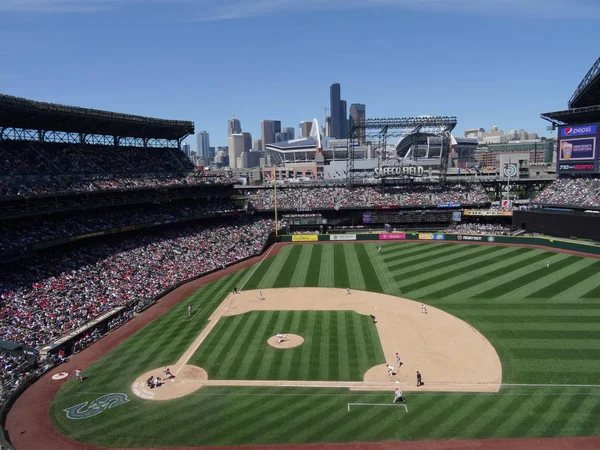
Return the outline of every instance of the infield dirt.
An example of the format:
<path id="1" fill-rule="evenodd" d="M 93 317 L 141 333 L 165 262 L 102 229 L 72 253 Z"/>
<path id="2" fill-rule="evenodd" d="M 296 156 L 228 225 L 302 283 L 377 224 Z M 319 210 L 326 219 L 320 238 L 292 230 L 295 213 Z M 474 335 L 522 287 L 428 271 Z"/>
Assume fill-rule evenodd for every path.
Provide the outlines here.
<path id="1" fill-rule="evenodd" d="M 229 295 L 210 317 L 208 325 L 172 368 L 177 377 L 152 390 L 144 386 L 149 376 L 160 374 L 159 368 L 139 376 L 132 386 L 132 391 L 143 399 L 166 400 L 185 396 L 206 385 L 347 387 L 353 390 L 374 390 L 393 389 L 399 385 L 405 391 L 413 390 L 471 392 L 498 392 L 502 381 L 502 367 L 496 351 L 486 338 L 467 323 L 437 308 L 426 306 L 427 312 L 423 312 L 420 303 L 395 296 L 355 290 L 348 294 L 346 290 L 333 288 L 282 288 L 262 290 L 264 298 L 260 299 L 258 292 L 251 290 Z M 210 380 L 203 369 L 186 364 L 222 316 L 232 316 L 258 310 L 350 310 L 366 315 L 373 315 L 386 360 L 394 369 L 394 375 L 390 375 L 386 364 L 377 365 L 367 371 L 362 382 L 251 380 Z M 295 339 L 278 344 L 275 336 L 266 344 L 281 348 L 290 348 L 301 344 L 304 338 L 291 336 Z M 422 374 L 424 385 L 416 386 L 416 371 Z M 401 357 L 402 365 L 398 367 L 396 353 Z M 273 334 L 286 332 L 288 330 L 273 330 Z"/>

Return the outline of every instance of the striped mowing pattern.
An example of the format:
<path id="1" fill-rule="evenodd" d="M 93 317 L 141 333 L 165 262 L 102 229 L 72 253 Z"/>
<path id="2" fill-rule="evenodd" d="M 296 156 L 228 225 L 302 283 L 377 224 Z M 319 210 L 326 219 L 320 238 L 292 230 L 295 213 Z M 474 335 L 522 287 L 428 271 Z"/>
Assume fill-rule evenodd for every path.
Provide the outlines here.
<path id="1" fill-rule="evenodd" d="M 350 311 L 255 311 L 231 317 L 223 317 L 188 363 L 205 368 L 211 379 L 317 380 L 362 381 L 364 373 L 374 365 L 386 363 L 376 330 L 369 317 Z M 277 331 L 303 336 L 305 340 L 301 346 L 283 351 L 269 346 L 265 341 Z"/>
<path id="2" fill-rule="evenodd" d="M 376 244 L 312 245 L 286 246 L 276 257 L 268 258 L 252 274 L 253 267 L 207 285 L 86 370 L 86 383 L 68 382 L 55 399 L 50 412 L 56 425 L 71 437 L 94 444 L 115 447 L 135 447 L 255 444 L 518 437 L 585 436 L 600 434 L 600 387 L 505 387 L 498 393 L 407 393 L 408 414 L 402 408 L 362 407 L 347 411 L 347 403 L 389 403 L 393 393 L 352 392 L 345 389 L 222 387 L 204 388 L 189 397 L 167 402 L 150 402 L 132 396 L 130 402 L 84 421 L 68 421 L 61 410 L 110 392 L 125 392 L 140 373 L 175 361 L 201 331 L 213 310 L 233 288 L 249 277 L 245 289 L 302 286 L 345 287 L 388 293 L 426 302 L 465 320 L 484 334 L 498 350 L 503 366 L 503 383 L 600 385 L 600 292 L 599 261 L 532 249 L 408 242 L 384 244 L 380 253 Z M 373 342 L 372 327 L 363 328 L 363 317 L 353 312 L 282 311 L 278 312 L 254 312 L 226 318 L 213 330 L 190 362 L 205 367 L 212 378 L 313 380 L 361 378 L 358 366 L 378 363 L 380 347 Z M 307 339 L 302 346 L 283 352 L 265 351 L 264 340 L 280 326 L 299 331 Z M 187 304 L 203 308 L 193 320 L 187 320 Z"/>

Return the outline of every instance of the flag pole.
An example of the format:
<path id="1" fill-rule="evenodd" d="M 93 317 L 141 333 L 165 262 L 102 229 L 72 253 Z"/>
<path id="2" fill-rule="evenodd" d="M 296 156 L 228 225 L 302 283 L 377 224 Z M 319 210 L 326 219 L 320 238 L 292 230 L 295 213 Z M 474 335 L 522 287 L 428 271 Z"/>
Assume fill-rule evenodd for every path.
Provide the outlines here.
<path id="1" fill-rule="evenodd" d="M 276 172 L 274 175 L 273 185 L 274 199 L 274 208 L 275 226 L 275 230 L 276 238 L 278 235 L 278 220 L 277 201 L 276 180 Z"/>

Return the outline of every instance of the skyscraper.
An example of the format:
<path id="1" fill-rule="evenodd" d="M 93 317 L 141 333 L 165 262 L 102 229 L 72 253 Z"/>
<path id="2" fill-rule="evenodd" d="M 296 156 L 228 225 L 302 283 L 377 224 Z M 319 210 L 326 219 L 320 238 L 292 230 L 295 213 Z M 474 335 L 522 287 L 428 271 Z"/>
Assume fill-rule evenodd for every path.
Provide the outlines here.
<path id="1" fill-rule="evenodd" d="M 305 138 L 309 137 L 311 128 L 312 128 L 312 121 L 302 121 L 299 126 L 300 132 L 300 136 L 301 138 Z"/>
<path id="2" fill-rule="evenodd" d="M 295 139 L 295 129 L 292 127 L 284 127 L 286 128 L 282 128 L 282 133 L 285 133 L 287 138 L 286 140 L 291 140 Z"/>
<path id="3" fill-rule="evenodd" d="M 239 133 L 240 134 L 233 134 L 228 137 L 228 144 L 229 166 L 232 169 L 236 169 L 238 157 L 240 157 L 244 151 L 245 142 L 245 138 L 243 134 Z"/>
<path id="4" fill-rule="evenodd" d="M 232 135 L 233 134 L 238 134 L 242 133 L 241 122 L 233 116 L 228 122 L 228 137 Z"/>
<path id="5" fill-rule="evenodd" d="M 209 133 L 204 130 L 197 134 L 196 139 L 196 145 L 197 143 L 196 149 L 197 157 L 204 160 L 204 163 L 208 165 L 210 162 L 211 157 L 210 156 Z"/>
<path id="6" fill-rule="evenodd" d="M 340 109 L 341 105 L 341 88 L 339 83 L 335 83 L 330 86 L 330 106 L 331 124 L 330 131 L 331 137 L 336 138 L 341 138 L 341 113 Z"/>
<path id="7" fill-rule="evenodd" d="M 189 143 L 184 142 L 183 144 L 182 142 L 182 146 L 181 148 L 183 152 L 186 156 L 189 156 L 191 149 L 191 147 Z"/>
<path id="8" fill-rule="evenodd" d="M 366 104 L 351 104 L 350 109 L 349 130 L 351 130 L 353 126 L 358 125 L 366 120 Z M 365 143 L 365 131 L 364 129 L 359 132 L 359 143 L 364 146 Z"/>
<path id="9" fill-rule="evenodd" d="M 258 140 L 254 140 L 253 149 L 256 150 L 262 150 L 262 140 L 260 139 L 256 139 Z"/>
<path id="10" fill-rule="evenodd" d="M 244 151 L 247 151 L 251 149 L 252 147 L 252 137 L 251 133 L 247 132 L 243 132 L 241 133 L 244 137 Z"/>
<path id="11" fill-rule="evenodd" d="M 346 138 L 348 133 L 348 120 L 347 107 L 347 103 L 345 100 L 341 100 L 340 103 L 340 138 Z"/>
<path id="12" fill-rule="evenodd" d="M 275 121 L 269 120 L 262 120 L 261 123 L 261 134 L 262 146 L 261 150 L 265 150 L 266 145 L 271 144 L 275 142 Z M 280 129 L 280 124 L 279 127 Z"/>

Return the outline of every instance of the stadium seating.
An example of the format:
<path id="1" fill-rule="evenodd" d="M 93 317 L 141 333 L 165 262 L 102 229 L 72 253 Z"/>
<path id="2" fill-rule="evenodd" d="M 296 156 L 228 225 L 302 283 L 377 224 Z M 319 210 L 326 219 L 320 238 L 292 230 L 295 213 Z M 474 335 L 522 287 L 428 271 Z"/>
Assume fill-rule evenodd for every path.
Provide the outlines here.
<path id="1" fill-rule="evenodd" d="M 369 186 L 365 187 L 361 186 L 353 188 L 341 187 L 306 188 L 302 187 L 277 189 L 277 203 L 279 209 L 294 209 L 309 208 L 314 209 L 325 208 L 351 208 L 377 206 L 430 206 L 442 203 L 456 202 L 464 205 L 471 204 L 481 204 L 489 202 L 489 198 L 481 186 L 450 185 L 442 191 L 438 187 L 420 186 L 383 188 Z M 252 206 L 258 210 L 274 210 L 274 198 L 272 189 L 260 189 L 246 192 Z"/>
<path id="2" fill-rule="evenodd" d="M 130 306 L 138 302 L 153 298 L 171 286 L 184 280 L 259 253 L 274 225 L 271 220 L 242 219 L 201 227 L 196 224 L 149 230 L 135 237 L 119 235 L 84 245 L 75 249 L 51 252 L 13 265 L 0 272 L 0 340 L 6 340 L 37 348 L 49 343 L 54 339 L 90 321 L 116 306 Z"/>
<path id="3" fill-rule="evenodd" d="M 555 181 L 534 199 L 534 203 L 544 205 L 582 207 L 600 207 L 600 179 L 594 178 L 560 178 Z"/>
<path id="4" fill-rule="evenodd" d="M 127 226 L 160 222 L 174 221 L 201 215 L 223 213 L 240 210 L 233 201 L 227 199 L 207 198 L 200 203 L 189 201 L 175 203 L 140 205 L 133 209 L 129 206 L 125 206 L 98 210 L 90 210 L 83 214 L 78 211 L 62 214 L 56 214 L 0 221 L 0 255 L 5 251 L 23 248 L 30 245 L 45 242 L 76 236 L 84 235 Z"/>

